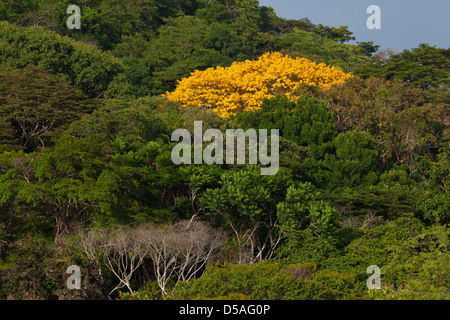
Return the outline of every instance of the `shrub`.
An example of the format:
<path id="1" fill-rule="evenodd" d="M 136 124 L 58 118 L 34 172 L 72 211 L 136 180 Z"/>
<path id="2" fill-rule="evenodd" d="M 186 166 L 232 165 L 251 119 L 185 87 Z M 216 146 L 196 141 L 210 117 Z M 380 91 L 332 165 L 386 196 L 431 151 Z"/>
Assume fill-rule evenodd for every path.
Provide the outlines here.
<path id="1" fill-rule="evenodd" d="M 235 265 L 227 264 L 210 266 L 207 271 L 201 278 L 178 284 L 174 294 L 174 299 L 225 299 L 237 297 L 247 297 L 254 300 L 301 300 L 324 299 L 341 299 L 345 297 L 356 297 L 358 286 L 354 275 L 324 270 L 316 273 L 316 267 L 313 263 L 284 264 L 274 261 L 266 261 L 251 265 Z"/>

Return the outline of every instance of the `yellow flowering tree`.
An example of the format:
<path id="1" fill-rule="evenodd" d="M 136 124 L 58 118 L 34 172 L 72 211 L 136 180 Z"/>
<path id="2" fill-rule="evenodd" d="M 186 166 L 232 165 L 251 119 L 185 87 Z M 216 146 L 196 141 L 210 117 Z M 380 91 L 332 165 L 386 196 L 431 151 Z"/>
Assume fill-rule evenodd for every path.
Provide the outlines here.
<path id="1" fill-rule="evenodd" d="M 313 85 L 326 88 L 334 84 L 344 83 L 347 79 L 351 78 L 353 74 L 347 74 L 337 67 L 329 66 L 323 63 L 317 64 L 305 58 L 293 58 L 277 52 L 265 54 L 255 61 L 234 62 L 229 68 L 218 67 L 207 69 L 203 71 L 193 71 L 191 76 L 180 80 L 175 91 L 165 94 L 169 100 L 180 102 L 185 106 L 190 104 L 195 106 L 211 108 L 222 117 L 227 117 L 232 114 L 244 111 L 258 110 L 264 98 L 271 98 L 278 94 L 286 94 L 292 101 L 300 97 L 296 91 L 302 84 Z"/>

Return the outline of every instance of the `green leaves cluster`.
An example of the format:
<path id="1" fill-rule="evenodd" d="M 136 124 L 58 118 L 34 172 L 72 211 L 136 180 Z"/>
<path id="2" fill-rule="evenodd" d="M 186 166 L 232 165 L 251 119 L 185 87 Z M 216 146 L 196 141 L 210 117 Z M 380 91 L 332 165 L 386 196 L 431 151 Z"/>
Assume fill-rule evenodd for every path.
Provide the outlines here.
<path id="1" fill-rule="evenodd" d="M 53 75 L 41 68 L 30 65 L 22 69 L 0 67 L 0 103 L 2 107 L 0 113 L 4 137 L 2 151 L 7 151 L 21 149 L 28 151 L 34 151 L 38 147 L 45 147 L 53 144 L 52 140 L 58 133 L 67 128 L 68 124 L 80 118 L 82 115 L 93 111 L 97 104 L 94 100 L 90 99 L 79 90 L 71 86 L 61 78 Z"/>
<path id="2" fill-rule="evenodd" d="M 176 289 L 174 297 L 178 299 L 232 299 L 236 298 L 246 300 L 277 300 L 281 299 L 294 300 L 337 299 L 352 296 L 361 289 L 352 275 L 335 272 L 328 270 L 317 270 L 317 266 L 312 263 L 284 264 L 277 262 L 266 261 L 255 265 L 232 265 L 228 264 L 211 266 L 206 274 L 202 278 L 180 284 Z"/>
<path id="3" fill-rule="evenodd" d="M 126 80 L 120 77 L 124 70 L 123 62 L 111 55 L 91 45 L 81 42 L 77 42 L 67 37 L 63 37 L 42 27 L 22 28 L 6 22 L 0 22 L 0 65 L 19 69 L 32 64 L 62 77 L 72 85 L 77 87 L 90 97 L 96 98 L 104 96 L 113 97 L 114 86 L 127 86 Z"/>

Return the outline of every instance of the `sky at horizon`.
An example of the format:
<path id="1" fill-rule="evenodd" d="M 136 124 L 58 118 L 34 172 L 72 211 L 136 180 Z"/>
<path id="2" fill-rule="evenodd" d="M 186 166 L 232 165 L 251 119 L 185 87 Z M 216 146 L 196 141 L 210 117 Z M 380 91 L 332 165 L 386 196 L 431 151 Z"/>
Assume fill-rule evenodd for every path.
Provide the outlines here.
<path id="1" fill-rule="evenodd" d="M 357 41 L 371 41 L 380 46 L 380 50 L 389 48 L 401 51 L 417 47 L 422 43 L 427 43 L 442 48 L 450 48 L 450 0 L 432 0 L 426 1 L 414 0 L 287 0 L 259 0 L 261 6 L 271 6 L 279 17 L 290 19 L 299 19 L 307 17 L 315 24 L 322 24 L 336 27 L 347 25 Z M 371 14 L 367 14 L 367 8 L 371 5 L 378 5 L 381 10 L 381 29 L 368 30 L 366 23 Z"/>

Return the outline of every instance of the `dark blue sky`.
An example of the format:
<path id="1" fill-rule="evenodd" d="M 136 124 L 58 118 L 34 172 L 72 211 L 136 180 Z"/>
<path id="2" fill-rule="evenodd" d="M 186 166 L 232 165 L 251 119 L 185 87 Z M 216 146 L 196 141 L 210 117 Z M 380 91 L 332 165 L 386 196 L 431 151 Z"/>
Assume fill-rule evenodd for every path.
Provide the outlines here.
<path id="1" fill-rule="evenodd" d="M 416 47 L 421 43 L 426 43 L 443 48 L 450 48 L 450 0 L 430 0 L 426 1 L 420 0 L 259 0 L 260 5 L 271 6 L 280 17 L 291 19 L 298 19 L 307 17 L 315 24 L 322 24 L 336 27 L 347 24 L 358 41 L 372 41 L 376 44 L 381 45 L 381 49 L 391 48 L 400 51 Z M 370 5 L 378 5 L 381 10 L 381 30 L 368 30 L 366 22 L 370 15 L 365 12 Z"/>

